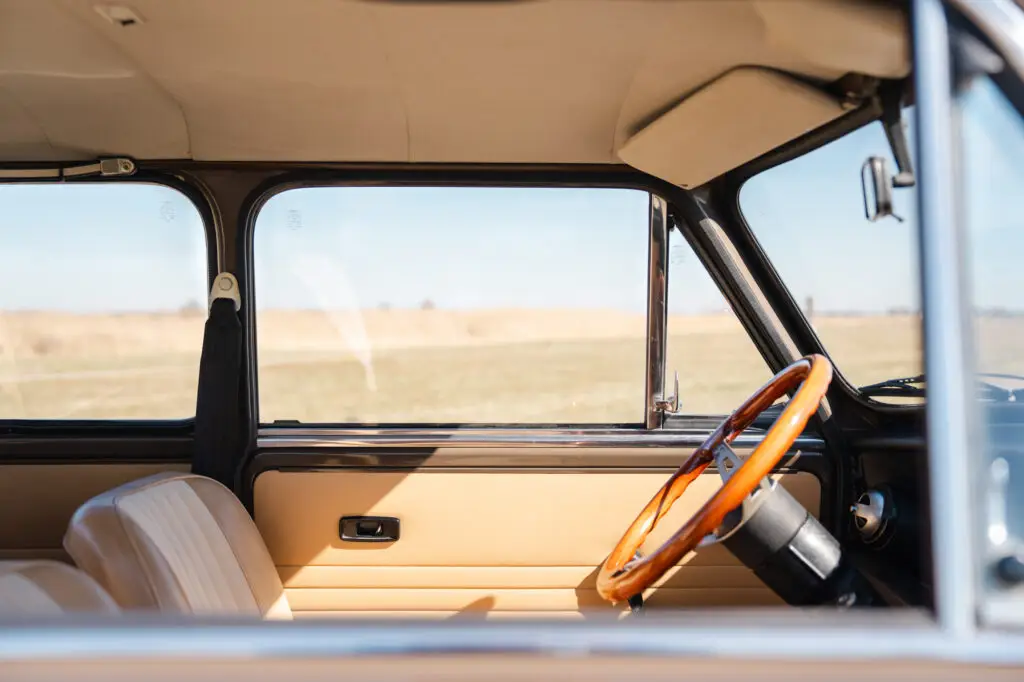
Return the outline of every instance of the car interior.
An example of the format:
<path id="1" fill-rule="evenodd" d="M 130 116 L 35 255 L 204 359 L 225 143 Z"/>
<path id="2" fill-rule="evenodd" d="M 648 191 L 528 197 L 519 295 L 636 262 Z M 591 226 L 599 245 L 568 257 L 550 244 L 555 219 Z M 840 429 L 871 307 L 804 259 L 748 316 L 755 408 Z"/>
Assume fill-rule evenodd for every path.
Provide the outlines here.
<path id="1" fill-rule="evenodd" d="M 630 618 L 691 608 L 927 608 L 932 602 L 916 233 L 900 214 L 913 200 L 911 52 L 904 4 L 869 0 L 529 0 L 497 2 L 94 0 L 0 0 L 0 227 L 0 420 L 0 618 L 79 613 L 115 618 L 130 613 L 285 620 L 312 618 Z"/>

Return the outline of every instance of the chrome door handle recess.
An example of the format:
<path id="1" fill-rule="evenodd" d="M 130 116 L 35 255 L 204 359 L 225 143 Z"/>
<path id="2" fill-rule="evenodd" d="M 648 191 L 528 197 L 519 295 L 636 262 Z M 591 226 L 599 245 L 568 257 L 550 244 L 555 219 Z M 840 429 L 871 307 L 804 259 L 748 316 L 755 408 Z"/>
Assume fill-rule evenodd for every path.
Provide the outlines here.
<path id="1" fill-rule="evenodd" d="M 340 519 L 339 526 L 340 539 L 344 542 L 374 542 L 381 543 L 398 541 L 400 534 L 400 524 L 399 519 L 393 517 L 373 516 L 345 516 Z"/>

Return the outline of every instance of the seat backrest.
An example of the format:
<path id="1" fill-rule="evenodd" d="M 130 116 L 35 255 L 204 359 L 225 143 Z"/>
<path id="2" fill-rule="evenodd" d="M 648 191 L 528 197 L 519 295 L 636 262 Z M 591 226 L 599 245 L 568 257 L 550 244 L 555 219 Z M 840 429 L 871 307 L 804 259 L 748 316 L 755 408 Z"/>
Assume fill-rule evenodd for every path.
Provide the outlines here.
<path id="1" fill-rule="evenodd" d="M 114 614 L 120 611 L 109 595 L 91 578 L 82 571 L 63 563 L 48 560 L 0 561 L 0 617 L 15 615 L 51 615 L 67 613 Z"/>
<path id="2" fill-rule="evenodd" d="M 234 614 L 291 619 L 291 611 L 273 561 L 253 521 L 236 497 L 220 483 L 201 476 L 166 472 L 128 483 L 89 500 L 73 516 L 64 539 L 64 547 L 78 565 L 105 587 L 123 609 L 157 609 L 163 612 L 194 614 Z"/>

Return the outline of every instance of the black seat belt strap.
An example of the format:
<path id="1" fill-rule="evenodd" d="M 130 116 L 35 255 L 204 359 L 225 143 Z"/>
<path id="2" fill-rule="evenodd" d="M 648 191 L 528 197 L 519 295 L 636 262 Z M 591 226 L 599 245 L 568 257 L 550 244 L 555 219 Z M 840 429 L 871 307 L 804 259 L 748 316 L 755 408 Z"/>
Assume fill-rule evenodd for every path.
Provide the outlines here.
<path id="1" fill-rule="evenodd" d="M 234 464 L 241 439 L 240 429 L 241 415 L 240 394 L 239 390 L 242 354 L 242 330 L 239 315 L 241 304 L 240 292 L 236 278 L 231 273 L 219 273 L 215 279 L 210 293 L 208 318 L 206 322 L 199 370 L 192 467 L 194 473 L 218 480 L 230 488 L 233 484 Z"/>

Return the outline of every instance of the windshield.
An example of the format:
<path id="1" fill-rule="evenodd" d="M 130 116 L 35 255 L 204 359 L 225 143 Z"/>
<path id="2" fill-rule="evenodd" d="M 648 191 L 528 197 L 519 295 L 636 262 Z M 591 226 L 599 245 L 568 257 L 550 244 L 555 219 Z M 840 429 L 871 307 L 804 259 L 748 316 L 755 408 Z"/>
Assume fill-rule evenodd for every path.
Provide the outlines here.
<path id="1" fill-rule="evenodd" d="M 893 191 L 894 216 L 872 222 L 866 219 L 860 169 L 871 155 L 886 158 L 890 169 L 895 166 L 881 122 L 874 122 L 807 154 L 770 169 L 748 180 L 740 192 L 740 208 L 754 235 L 814 329 L 838 371 L 854 386 L 867 386 L 895 378 L 914 377 L 923 372 L 915 189 L 901 188 Z M 897 390 L 869 395 L 870 399 L 889 402 L 918 402 L 924 398 L 920 391 Z"/>

